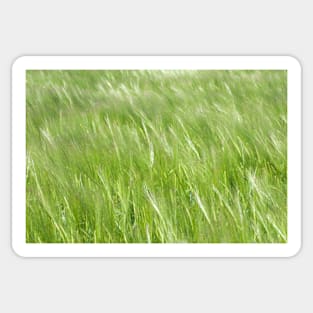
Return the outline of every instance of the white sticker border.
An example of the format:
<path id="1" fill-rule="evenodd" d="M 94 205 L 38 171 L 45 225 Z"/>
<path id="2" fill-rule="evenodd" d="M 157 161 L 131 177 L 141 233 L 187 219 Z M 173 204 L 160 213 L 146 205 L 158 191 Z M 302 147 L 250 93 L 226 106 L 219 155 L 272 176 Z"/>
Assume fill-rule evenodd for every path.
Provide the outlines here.
<path id="1" fill-rule="evenodd" d="M 21 56 L 12 64 L 12 249 L 18 255 L 24 257 L 290 257 L 295 255 L 301 250 L 301 209 L 302 205 L 301 196 L 301 178 L 302 166 L 301 147 L 301 66 L 298 60 L 290 56 Z M 152 69 L 195 69 L 218 70 L 288 70 L 288 201 L 288 242 L 281 244 L 265 243 L 251 244 L 247 243 L 213 244 L 95 244 L 36 244 L 26 243 L 26 71 L 31 69 L 52 70 L 66 70 L 76 69 L 89 70 L 131 69 L 135 70 Z"/>

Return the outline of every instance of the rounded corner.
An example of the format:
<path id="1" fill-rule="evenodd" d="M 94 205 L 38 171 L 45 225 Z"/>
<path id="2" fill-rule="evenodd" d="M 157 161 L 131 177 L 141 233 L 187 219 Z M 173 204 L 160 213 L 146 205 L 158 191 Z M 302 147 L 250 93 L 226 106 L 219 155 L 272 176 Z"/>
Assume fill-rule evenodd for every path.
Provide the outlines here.
<path id="1" fill-rule="evenodd" d="M 288 61 L 288 65 L 289 63 L 292 67 L 297 68 L 301 73 L 302 71 L 302 65 L 300 60 L 296 57 L 292 55 L 287 55 L 286 57 Z"/>
<path id="2" fill-rule="evenodd" d="M 25 62 L 28 58 L 28 56 L 22 55 L 23 56 L 19 56 L 14 59 L 11 65 L 12 72 L 13 71 L 21 67 L 25 64 Z"/>
<path id="3" fill-rule="evenodd" d="M 302 251 L 303 245 L 302 247 L 302 242 L 299 242 L 299 243 L 291 248 L 287 256 L 289 258 L 294 258 L 299 256 L 299 255 Z"/>
<path id="4" fill-rule="evenodd" d="M 17 247 L 17 245 L 12 242 L 11 246 L 11 250 L 15 256 L 16 256 L 20 258 L 24 258 L 27 256 L 21 251 L 24 250 L 19 248 L 21 247 Z"/>

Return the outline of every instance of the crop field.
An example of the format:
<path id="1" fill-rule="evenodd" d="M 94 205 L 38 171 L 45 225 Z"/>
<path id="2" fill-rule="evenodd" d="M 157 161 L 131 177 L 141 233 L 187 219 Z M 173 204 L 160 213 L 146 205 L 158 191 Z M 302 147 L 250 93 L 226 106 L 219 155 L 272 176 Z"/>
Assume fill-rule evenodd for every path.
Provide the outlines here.
<path id="1" fill-rule="evenodd" d="M 167 70 L 65 71 L 33 70 L 27 72 L 26 135 L 27 147 L 26 164 L 26 239 L 28 243 L 286 243 L 287 239 L 287 73 L 283 71 Z"/>

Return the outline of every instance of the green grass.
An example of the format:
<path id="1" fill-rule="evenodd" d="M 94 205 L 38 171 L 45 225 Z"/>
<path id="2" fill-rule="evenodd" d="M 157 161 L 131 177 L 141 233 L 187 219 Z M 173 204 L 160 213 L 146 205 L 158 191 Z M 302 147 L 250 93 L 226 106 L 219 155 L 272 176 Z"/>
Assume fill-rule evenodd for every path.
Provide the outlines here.
<path id="1" fill-rule="evenodd" d="M 285 243 L 287 237 L 287 71 L 27 71 L 27 205 L 26 238 L 29 243 L 260 243 Z"/>

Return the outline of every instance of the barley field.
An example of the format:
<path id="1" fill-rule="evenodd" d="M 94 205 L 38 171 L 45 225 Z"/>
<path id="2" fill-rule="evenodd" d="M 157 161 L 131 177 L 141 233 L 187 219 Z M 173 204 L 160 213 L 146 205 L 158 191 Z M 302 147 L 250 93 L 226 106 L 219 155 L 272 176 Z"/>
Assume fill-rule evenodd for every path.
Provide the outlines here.
<path id="1" fill-rule="evenodd" d="M 66 71 L 42 70 L 27 71 L 26 136 L 27 147 L 26 190 L 26 242 L 32 243 L 287 243 L 287 71 L 256 71 L 236 70 L 232 71 L 186 70 L 175 71 L 143 70 L 90 71 L 76 70 Z"/>

